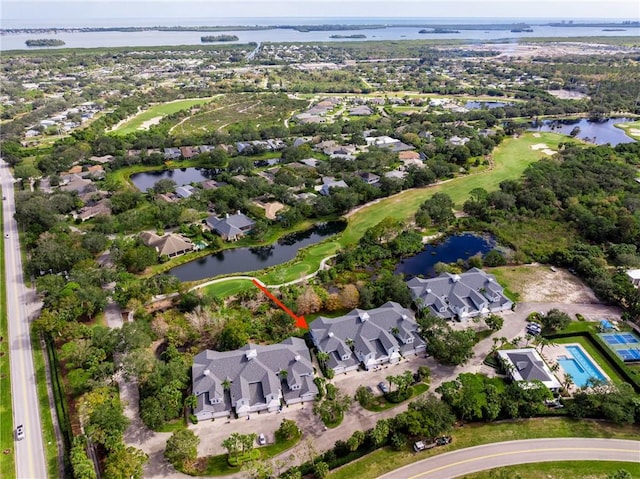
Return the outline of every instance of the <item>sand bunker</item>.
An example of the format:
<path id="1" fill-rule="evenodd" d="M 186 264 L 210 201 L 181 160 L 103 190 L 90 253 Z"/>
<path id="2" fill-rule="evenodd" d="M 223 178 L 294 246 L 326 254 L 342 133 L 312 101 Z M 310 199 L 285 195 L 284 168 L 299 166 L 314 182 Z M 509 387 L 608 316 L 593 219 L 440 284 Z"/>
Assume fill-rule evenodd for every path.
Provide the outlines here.
<path id="1" fill-rule="evenodd" d="M 539 143 L 531 146 L 532 149 L 537 151 L 541 151 L 545 154 L 550 156 L 555 154 L 556 153 L 554 150 L 550 149 L 546 143 Z"/>
<path id="2" fill-rule="evenodd" d="M 533 133 L 533 137 L 540 138 L 541 136 L 541 134 L 539 133 Z"/>
<path id="3" fill-rule="evenodd" d="M 162 116 L 159 116 L 152 118 L 142 123 L 140 127 L 137 128 L 137 130 L 146 130 L 150 128 L 151 126 L 159 124 L 163 117 Z"/>

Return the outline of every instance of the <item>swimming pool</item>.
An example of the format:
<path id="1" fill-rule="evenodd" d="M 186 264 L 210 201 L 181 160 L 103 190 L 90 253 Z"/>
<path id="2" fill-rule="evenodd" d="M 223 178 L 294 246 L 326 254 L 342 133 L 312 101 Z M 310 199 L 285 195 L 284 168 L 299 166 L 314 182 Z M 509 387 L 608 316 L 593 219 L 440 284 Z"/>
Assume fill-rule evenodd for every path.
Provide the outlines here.
<path id="1" fill-rule="evenodd" d="M 558 357 L 558 362 L 564 371 L 572 376 L 573 383 L 579 387 L 583 387 L 587 385 L 589 379 L 594 378 L 605 382 L 607 379 L 597 368 L 590 359 L 584 352 L 580 346 L 566 346 L 565 348 L 572 356 L 572 358 L 564 357 Z"/>

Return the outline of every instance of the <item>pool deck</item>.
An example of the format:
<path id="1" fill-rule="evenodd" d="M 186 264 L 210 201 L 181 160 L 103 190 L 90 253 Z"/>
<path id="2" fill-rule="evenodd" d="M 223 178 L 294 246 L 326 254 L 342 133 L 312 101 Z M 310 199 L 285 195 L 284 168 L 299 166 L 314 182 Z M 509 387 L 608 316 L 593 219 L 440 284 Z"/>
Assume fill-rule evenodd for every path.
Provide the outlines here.
<path id="1" fill-rule="evenodd" d="M 573 358 L 573 356 L 567 347 L 576 346 L 580 348 L 585 356 L 588 357 L 591 362 L 598 371 L 609 381 L 611 381 L 611 379 L 602 369 L 594 358 L 578 343 L 569 343 L 567 344 L 560 344 L 553 346 L 547 346 L 543 349 L 542 356 L 545 361 L 550 367 L 557 362 L 559 357 Z M 560 365 L 559 369 L 554 374 L 562 384 L 564 377 L 564 371 L 561 365 Z M 573 393 L 580 389 L 575 385 L 570 386 L 570 392 Z"/>

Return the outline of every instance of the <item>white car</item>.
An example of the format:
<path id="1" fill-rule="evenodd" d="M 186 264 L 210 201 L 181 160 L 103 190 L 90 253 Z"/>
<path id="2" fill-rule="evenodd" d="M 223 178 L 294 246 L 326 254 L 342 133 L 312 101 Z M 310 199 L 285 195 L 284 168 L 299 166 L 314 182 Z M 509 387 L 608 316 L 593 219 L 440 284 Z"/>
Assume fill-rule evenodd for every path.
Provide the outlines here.
<path id="1" fill-rule="evenodd" d="M 258 437 L 258 442 L 260 446 L 266 445 L 266 438 L 264 434 L 262 433 L 260 433 Z"/>
<path id="2" fill-rule="evenodd" d="M 24 439 L 25 437 L 25 432 L 24 427 L 21 423 L 21 425 L 18 425 L 16 429 L 16 440 L 18 440 L 19 441 Z"/>

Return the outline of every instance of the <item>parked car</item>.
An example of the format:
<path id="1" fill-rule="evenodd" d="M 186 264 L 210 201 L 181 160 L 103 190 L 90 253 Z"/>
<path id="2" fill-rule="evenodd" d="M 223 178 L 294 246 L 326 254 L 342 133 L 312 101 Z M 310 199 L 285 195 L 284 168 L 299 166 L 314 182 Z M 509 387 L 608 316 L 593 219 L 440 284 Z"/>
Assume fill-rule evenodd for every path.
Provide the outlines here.
<path id="1" fill-rule="evenodd" d="M 389 388 L 385 382 L 381 382 L 378 384 L 378 388 L 385 394 L 389 393 L 390 389 Z"/>
<path id="2" fill-rule="evenodd" d="M 450 444 L 452 441 L 452 437 L 450 436 L 442 436 L 435 439 L 435 443 L 439 446 Z"/>
<path id="3" fill-rule="evenodd" d="M 423 441 L 418 441 L 416 442 L 415 442 L 413 447 L 415 452 L 418 452 L 423 450 L 427 448 L 426 447 Z"/>
<path id="4" fill-rule="evenodd" d="M 542 331 L 542 327 L 537 323 L 531 323 L 526 325 L 526 332 L 531 335 L 539 335 Z"/>
<path id="5" fill-rule="evenodd" d="M 25 437 L 25 430 L 23 425 L 21 424 L 22 425 L 18 425 L 16 429 L 16 439 L 19 440 L 23 440 Z"/>
<path id="6" fill-rule="evenodd" d="M 264 434 L 262 433 L 260 433 L 258 437 L 258 442 L 260 446 L 266 445 L 266 438 Z"/>

